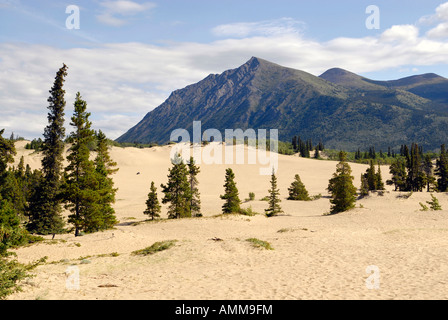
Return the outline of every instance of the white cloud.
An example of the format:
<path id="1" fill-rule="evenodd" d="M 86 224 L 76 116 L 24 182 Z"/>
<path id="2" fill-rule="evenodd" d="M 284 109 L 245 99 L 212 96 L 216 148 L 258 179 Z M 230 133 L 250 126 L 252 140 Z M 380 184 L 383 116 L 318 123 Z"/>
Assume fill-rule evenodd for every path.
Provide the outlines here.
<path id="1" fill-rule="evenodd" d="M 442 4 L 437 7 L 434 14 L 425 16 L 420 19 L 419 22 L 421 25 L 426 26 L 437 25 L 426 32 L 426 37 L 436 39 L 444 38 L 448 38 L 448 2 Z"/>
<path id="2" fill-rule="evenodd" d="M 220 37 L 233 37 L 242 38 L 250 36 L 274 36 L 290 34 L 299 34 L 305 25 L 304 23 L 290 18 L 282 18 L 280 19 L 263 21 L 259 22 L 244 22 L 220 25 L 212 29 L 213 34 Z"/>
<path id="3" fill-rule="evenodd" d="M 51 87 L 57 70 L 65 63 L 69 66 L 65 89 L 67 103 L 66 114 L 71 116 L 75 94 L 78 90 L 87 102 L 95 129 L 102 129 L 112 138 L 116 138 L 138 122 L 147 113 L 162 103 L 171 92 L 201 80 L 211 73 L 220 73 L 228 69 L 236 68 L 254 55 L 282 65 L 306 71 L 318 75 L 332 67 L 340 67 L 358 73 L 386 70 L 435 65 L 446 65 L 448 60 L 448 43 L 419 32 L 419 28 L 412 25 L 393 26 L 376 37 L 350 38 L 337 38 L 323 43 L 308 39 L 299 32 L 298 24 L 289 19 L 275 23 L 234 24 L 212 29 L 215 34 L 226 38 L 208 43 L 185 42 L 165 44 L 160 46 L 136 43 L 101 44 L 91 48 L 60 49 L 48 46 L 25 44 L 0 43 L 0 127 L 31 138 L 42 134 L 46 121 L 48 91 Z M 279 30 L 290 30 L 284 33 Z"/>
<path id="4" fill-rule="evenodd" d="M 120 0 L 118 1 L 104 1 L 100 3 L 104 10 L 101 14 L 97 15 L 98 21 L 107 25 L 118 27 L 124 25 L 129 21 L 125 17 L 132 16 L 154 8 L 157 5 L 151 2 L 146 2 L 141 4 L 136 2 L 124 0 Z"/>

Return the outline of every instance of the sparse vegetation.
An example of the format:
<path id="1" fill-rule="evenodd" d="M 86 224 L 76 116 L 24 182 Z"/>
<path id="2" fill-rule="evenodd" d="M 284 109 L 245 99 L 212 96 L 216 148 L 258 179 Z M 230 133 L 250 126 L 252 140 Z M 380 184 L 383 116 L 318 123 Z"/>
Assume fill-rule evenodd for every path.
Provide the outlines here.
<path id="1" fill-rule="evenodd" d="M 157 242 L 152 245 L 149 247 L 140 250 L 134 251 L 133 250 L 132 255 L 141 255 L 145 256 L 154 254 L 158 252 L 166 250 L 174 246 L 177 241 L 178 240 L 166 240 L 168 241 Z"/>
<path id="2" fill-rule="evenodd" d="M 242 215 L 251 216 L 259 215 L 260 213 L 253 211 L 252 207 L 250 206 L 249 208 L 245 209 L 242 208 L 240 211 L 241 216 Z"/>
<path id="3" fill-rule="evenodd" d="M 258 248 L 263 248 L 267 250 L 274 250 L 271 245 L 271 244 L 265 241 L 257 239 L 258 238 L 250 238 L 245 240 L 250 243 L 251 243 L 253 247 Z"/>

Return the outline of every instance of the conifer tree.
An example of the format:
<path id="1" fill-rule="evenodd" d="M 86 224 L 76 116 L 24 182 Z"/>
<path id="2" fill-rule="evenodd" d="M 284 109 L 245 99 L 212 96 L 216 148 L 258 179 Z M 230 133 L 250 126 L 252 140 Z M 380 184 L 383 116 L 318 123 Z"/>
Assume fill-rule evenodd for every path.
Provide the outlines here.
<path id="1" fill-rule="evenodd" d="M 146 202 L 146 209 L 143 214 L 149 215 L 153 221 L 155 217 L 160 217 L 161 207 L 161 206 L 158 199 L 157 193 L 157 189 L 155 186 L 154 182 L 151 182 L 151 186 L 147 201 Z"/>
<path id="2" fill-rule="evenodd" d="M 330 201 L 332 205 L 330 212 L 332 214 L 334 214 L 346 211 L 352 208 L 354 208 L 356 200 L 356 193 L 357 189 L 353 184 L 354 177 L 350 175 L 352 171 L 350 166 L 346 161 L 346 153 L 342 151 L 339 154 L 339 162 L 336 167 L 336 171 L 333 175 L 332 179 L 329 180 L 328 190 L 331 194 L 331 199 Z"/>
<path id="3" fill-rule="evenodd" d="M 368 184 L 369 191 L 372 191 L 377 190 L 377 184 L 378 180 L 375 171 L 375 169 L 373 160 L 370 160 L 370 165 L 366 172 L 365 176 Z"/>
<path id="4" fill-rule="evenodd" d="M 430 205 L 430 209 L 433 210 L 437 211 L 442 209 L 441 205 L 440 205 L 438 200 L 432 193 L 431 196 L 432 200 L 430 201 L 426 201 L 426 203 Z"/>
<path id="5" fill-rule="evenodd" d="M 74 105 L 74 112 L 70 124 L 74 127 L 74 131 L 70 134 L 67 140 L 71 145 L 68 151 L 67 159 L 69 163 L 65 170 L 64 200 L 66 209 L 71 210 L 71 214 L 68 221 L 74 225 L 75 229 L 75 236 L 79 236 L 80 232 L 95 232 L 100 230 L 103 222 L 101 217 L 99 204 L 100 198 L 98 191 L 98 182 L 96 173 L 94 163 L 90 158 L 90 151 L 88 146 L 94 139 L 94 132 L 91 128 L 91 122 L 89 121 L 90 113 L 86 112 L 87 104 L 82 98 L 78 91 Z"/>
<path id="6" fill-rule="evenodd" d="M 435 174 L 438 177 L 437 182 L 437 188 L 439 192 L 447 192 L 448 188 L 448 154 L 445 148 L 445 147 L 444 143 L 441 147 L 441 152 L 439 157 L 436 163 L 436 167 Z"/>
<path id="7" fill-rule="evenodd" d="M 105 134 L 100 130 L 96 135 L 97 145 L 96 149 L 97 153 L 94 163 L 97 176 L 96 178 L 98 183 L 96 191 L 99 193 L 99 198 L 98 202 L 99 208 L 99 213 L 101 216 L 99 220 L 100 224 L 98 226 L 99 230 L 105 230 L 111 228 L 118 222 L 115 215 L 115 211 L 112 206 L 115 202 L 116 193 L 118 189 L 114 187 L 114 183 L 111 175 L 116 173 L 119 169 L 115 168 L 118 164 L 112 160 L 109 153 L 109 145 Z"/>
<path id="8" fill-rule="evenodd" d="M 391 164 L 390 169 L 390 173 L 392 176 L 392 178 L 386 182 L 389 185 L 394 185 L 395 187 L 395 191 L 409 191 L 406 188 L 407 175 L 405 162 L 402 158 L 398 157 L 396 161 Z"/>
<path id="9" fill-rule="evenodd" d="M 385 188 L 384 183 L 382 179 L 381 168 L 380 164 L 378 164 L 378 170 L 376 174 L 376 190 L 385 190 Z"/>
<path id="10" fill-rule="evenodd" d="M 224 195 L 219 196 L 221 199 L 226 200 L 222 207 L 223 214 L 240 213 L 241 210 L 240 207 L 241 202 L 239 198 L 239 193 L 236 184 L 235 179 L 235 175 L 232 169 L 228 168 L 226 170 L 224 187 L 225 191 Z"/>
<path id="11" fill-rule="evenodd" d="M 14 162 L 14 155 L 16 155 L 16 151 L 14 143 L 10 140 L 6 139 L 2 136 L 4 132 L 3 128 L 0 132 L 0 194 L 5 198 L 4 192 L 4 187 L 8 174 L 8 164 Z"/>
<path id="12" fill-rule="evenodd" d="M 29 220 L 27 227 L 31 232 L 42 234 L 54 234 L 59 233 L 63 230 L 64 222 L 61 214 L 62 210 L 62 201 L 60 191 L 62 183 L 63 163 L 64 141 L 65 136 L 64 119 L 64 111 L 66 103 L 64 98 L 65 94 L 65 90 L 63 90 L 64 78 L 67 74 L 67 67 L 64 63 L 57 73 L 52 89 L 50 91 L 50 96 L 47 101 L 49 102 L 48 125 L 44 131 L 44 139 L 41 147 L 43 152 L 42 167 L 43 176 L 31 197 L 29 206 L 30 210 L 28 214 Z"/>
<path id="13" fill-rule="evenodd" d="M 200 168 L 195 165 L 194 157 L 190 157 L 188 164 L 188 168 L 189 174 L 188 178 L 190 187 L 190 201 L 189 205 L 190 211 L 190 215 L 193 217 L 198 217 L 202 216 L 201 211 L 201 204 L 200 195 L 198 187 L 198 181 L 197 176 L 200 172 Z"/>
<path id="14" fill-rule="evenodd" d="M 168 182 L 166 185 L 161 184 L 162 191 L 164 194 L 162 201 L 163 204 L 170 203 L 168 210 L 168 217 L 171 219 L 178 219 L 180 218 L 191 217 L 190 204 L 191 195 L 190 194 L 190 185 L 188 179 L 188 168 L 179 154 L 176 154 L 174 159 L 172 161 L 173 166 L 169 169 Z"/>
<path id="15" fill-rule="evenodd" d="M 365 175 L 366 174 L 361 174 L 361 184 L 360 193 L 360 197 L 364 197 L 369 195 L 369 187 L 367 179 Z"/>
<path id="16" fill-rule="evenodd" d="M 433 163 L 430 155 L 427 154 L 424 159 L 423 167 L 423 171 L 426 177 L 427 188 L 427 192 L 429 192 L 434 191 L 435 187 L 435 180 L 433 169 Z"/>
<path id="17" fill-rule="evenodd" d="M 279 190 L 277 187 L 277 178 L 276 178 L 274 170 L 273 171 L 271 177 L 271 187 L 268 192 L 269 192 L 268 208 L 265 211 L 266 216 L 269 217 L 275 216 L 283 212 L 280 206 L 281 199 L 279 198 L 280 192 L 279 194 Z"/>
<path id="18" fill-rule="evenodd" d="M 293 200 L 310 201 L 311 199 L 309 196 L 308 192 L 305 187 L 305 186 L 301 180 L 299 174 L 296 174 L 294 180 L 289 188 L 288 187 L 289 195 L 288 200 Z"/>

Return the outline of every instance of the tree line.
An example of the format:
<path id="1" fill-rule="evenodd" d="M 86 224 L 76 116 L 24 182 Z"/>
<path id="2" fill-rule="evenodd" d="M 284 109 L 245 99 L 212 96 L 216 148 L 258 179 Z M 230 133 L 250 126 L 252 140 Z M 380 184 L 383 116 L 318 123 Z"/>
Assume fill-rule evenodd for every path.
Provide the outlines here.
<path id="1" fill-rule="evenodd" d="M 66 101 L 63 87 L 68 68 L 65 64 L 58 71 L 48 99 L 48 124 L 43 133 L 44 138 L 30 144 L 29 148 L 39 149 L 43 156 L 40 170 L 31 171 L 29 165 L 24 166 L 24 160 L 22 156 L 17 168 L 7 168 L 9 163 L 13 162 L 13 157 L 16 153 L 13 142 L 7 142 L 3 137 L 0 147 L 0 151 L 3 156 L 0 166 L 2 196 L 3 202 L 1 207 L 11 206 L 30 233 L 42 235 L 57 234 L 69 231 L 62 216 L 63 208 L 69 210 L 70 214 L 67 222 L 72 225 L 75 235 L 109 229 L 116 224 L 115 212 L 112 205 L 115 201 L 116 190 L 111 175 L 117 171 L 116 164 L 110 157 L 107 138 L 101 130 L 97 132 L 92 129 L 92 124 L 89 119 L 91 115 L 87 110 L 87 103 L 78 91 L 75 98 L 73 115 L 70 124 L 74 130 L 66 137 L 64 123 Z M 69 145 L 66 158 L 68 165 L 64 167 L 64 161 L 65 141 Z M 96 158 L 90 158 L 93 143 Z"/>

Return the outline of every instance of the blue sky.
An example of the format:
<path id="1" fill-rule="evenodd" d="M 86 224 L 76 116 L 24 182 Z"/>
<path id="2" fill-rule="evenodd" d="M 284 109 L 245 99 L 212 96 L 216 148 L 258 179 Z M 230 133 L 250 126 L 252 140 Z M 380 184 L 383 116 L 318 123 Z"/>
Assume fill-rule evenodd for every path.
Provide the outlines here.
<path id="1" fill-rule="evenodd" d="M 69 66 L 69 74 L 66 81 L 67 117 L 70 116 L 75 94 L 78 90 L 88 102 L 95 128 L 104 130 L 110 138 L 116 138 L 138 122 L 149 111 L 161 104 L 172 91 L 201 80 L 209 74 L 237 67 L 253 56 L 319 75 L 331 67 L 340 67 L 373 79 L 382 80 L 396 79 L 411 75 L 432 72 L 448 77 L 448 1 L 361 0 L 340 1 L 260 0 L 168 0 L 160 1 L 98 0 L 94 1 L 0 0 L 0 127 L 28 138 L 40 137 L 46 124 L 46 100 L 56 72 L 63 62 Z M 379 7 L 380 29 L 366 28 L 366 9 L 370 4 Z M 66 19 L 71 15 L 65 11 L 70 4 L 80 8 L 79 29 L 67 30 Z M 24 126 L 23 118 L 31 120 Z"/>

